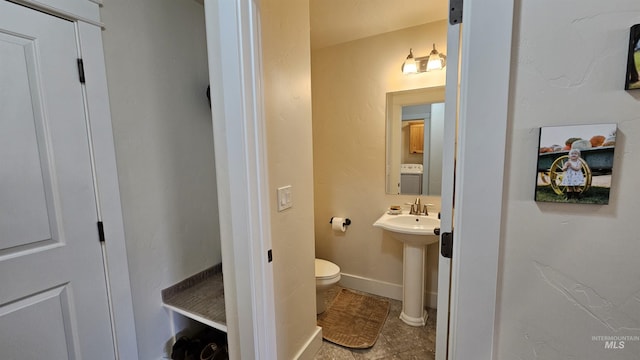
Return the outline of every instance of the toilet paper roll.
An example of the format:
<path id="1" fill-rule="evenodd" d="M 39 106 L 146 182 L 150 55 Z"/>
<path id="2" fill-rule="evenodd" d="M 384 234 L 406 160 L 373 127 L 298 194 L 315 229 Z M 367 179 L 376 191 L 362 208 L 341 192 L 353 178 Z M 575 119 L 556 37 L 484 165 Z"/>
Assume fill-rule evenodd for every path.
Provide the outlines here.
<path id="1" fill-rule="evenodd" d="M 338 231 L 345 232 L 346 230 L 345 219 L 341 217 L 333 217 L 332 220 L 332 228 L 334 231 Z"/>

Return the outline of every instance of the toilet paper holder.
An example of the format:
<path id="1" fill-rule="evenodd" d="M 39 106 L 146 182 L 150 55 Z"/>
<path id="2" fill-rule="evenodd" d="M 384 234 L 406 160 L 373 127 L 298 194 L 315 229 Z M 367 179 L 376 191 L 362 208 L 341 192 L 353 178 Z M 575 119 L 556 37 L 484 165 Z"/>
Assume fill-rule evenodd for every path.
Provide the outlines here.
<path id="1" fill-rule="evenodd" d="M 347 226 L 351 224 L 351 220 L 349 218 L 345 218 L 343 224 Z M 330 222 L 328 223 L 332 224 L 333 222 L 334 217 L 331 217 Z"/>

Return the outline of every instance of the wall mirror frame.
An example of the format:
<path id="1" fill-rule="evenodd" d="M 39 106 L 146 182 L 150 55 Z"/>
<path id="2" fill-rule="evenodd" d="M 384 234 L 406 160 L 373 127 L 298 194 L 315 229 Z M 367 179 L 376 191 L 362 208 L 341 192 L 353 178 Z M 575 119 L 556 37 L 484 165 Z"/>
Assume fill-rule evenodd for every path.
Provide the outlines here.
<path id="1" fill-rule="evenodd" d="M 387 194 L 398 195 L 423 195 L 440 196 L 441 190 L 442 164 L 442 148 L 444 121 L 445 86 L 438 86 L 386 93 L 386 148 L 385 185 Z M 416 107 L 420 105 L 426 105 L 430 110 L 426 117 L 416 115 L 414 120 L 406 114 L 409 107 Z M 405 170 L 401 172 L 401 165 L 407 163 L 422 164 L 422 174 L 414 176 Z M 414 131 L 414 139 L 422 137 L 422 147 L 411 144 L 411 127 L 419 127 L 423 123 L 421 135 L 415 135 L 419 131 Z M 403 122 L 403 107 L 406 111 Z M 402 169 L 406 169 L 406 164 Z"/>

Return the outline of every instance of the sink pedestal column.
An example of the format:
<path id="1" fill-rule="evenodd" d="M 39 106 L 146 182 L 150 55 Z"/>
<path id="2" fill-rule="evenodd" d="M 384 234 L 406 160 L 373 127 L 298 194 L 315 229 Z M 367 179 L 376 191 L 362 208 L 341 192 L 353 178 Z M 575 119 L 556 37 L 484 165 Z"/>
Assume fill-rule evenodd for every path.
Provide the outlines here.
<path id="1" fill-rule="evenodd" d="M 425 326 L 428 316 L 424 308 L 424 273 L 426 253 L 426 246 L 405 242 L 403 253 L 403 290 L 402 311 L 400 317 L 401 320 L 411 326 Z"/>

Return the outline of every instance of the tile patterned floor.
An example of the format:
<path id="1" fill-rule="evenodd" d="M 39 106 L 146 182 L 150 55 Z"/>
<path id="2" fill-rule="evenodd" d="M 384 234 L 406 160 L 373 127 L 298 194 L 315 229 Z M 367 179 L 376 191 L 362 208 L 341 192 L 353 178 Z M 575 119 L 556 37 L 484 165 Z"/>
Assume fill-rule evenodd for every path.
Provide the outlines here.
<path id="1" fill-rule="evenodd" d="M 427 309 L 429 316 L 425 327 L 413 327 L 406 324 L 399 319 L 401 308 L 401 301 L 389 299 L 390 304 L 390 311 L 376 344 L 371 349 L 350 349 L 324 341 L 319 351 L 315 356 L 314 360 L 355 360 L 366 359 L 370 360 L 379 359 L 406 360 L 412 359 L 416 360 L 435 359 L 435 350 L 436 328 L 435 324 L 436 314 L 436 309 Z M 325 300 L 328 305 L 342 288 L 337 286 L 330 290 Z"/>

